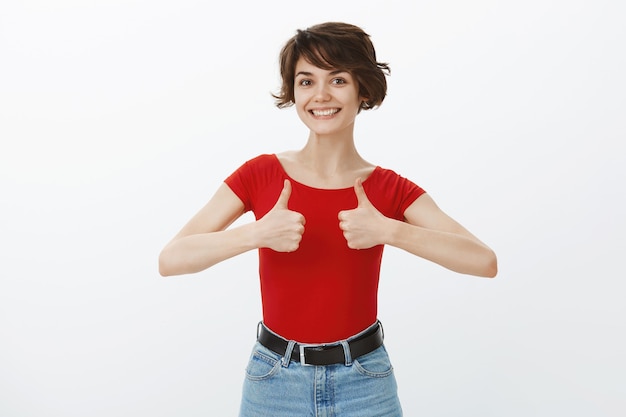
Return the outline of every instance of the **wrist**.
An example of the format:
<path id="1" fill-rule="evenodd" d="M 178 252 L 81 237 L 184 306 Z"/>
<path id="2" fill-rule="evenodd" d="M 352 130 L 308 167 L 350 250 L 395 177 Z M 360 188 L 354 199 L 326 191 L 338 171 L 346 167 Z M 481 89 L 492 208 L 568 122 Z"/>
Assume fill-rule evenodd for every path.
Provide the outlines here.
<path id="1" fill-rule="evenodd" d="M 387 217 L 383 217 L 383 220 L 381 224 L 381 234 L 380 234 L 382 242 L 380 243 L 388 245 L 395 246 L 395 242 L 397 241 L 397 237 L 399 233 L 399 228 L 403 222 Z"/>
<path id="2" fill-rule="evenodd" d="M 262 219 L 243 225 L 241 229 L 244 229 L 244 241 L 246 242 L 246 246 L 251 249 L 257 249 L 263 247 L 262 234 L 261 230 L 262 228 L 262 223 L 260 223 Z"/>

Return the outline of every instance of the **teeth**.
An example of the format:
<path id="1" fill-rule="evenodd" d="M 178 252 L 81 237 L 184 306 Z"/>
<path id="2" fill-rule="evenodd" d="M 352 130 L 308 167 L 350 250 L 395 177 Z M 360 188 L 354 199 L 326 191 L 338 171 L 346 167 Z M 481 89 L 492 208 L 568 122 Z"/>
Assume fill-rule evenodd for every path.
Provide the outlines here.
<path id="1" fill-rule="evenodd" d="M 329 116 L 334 114 L 338 112 L 338 109 L 329 109 L 325 110 L 312 110 L 312 113 L 316 116 Z"/>

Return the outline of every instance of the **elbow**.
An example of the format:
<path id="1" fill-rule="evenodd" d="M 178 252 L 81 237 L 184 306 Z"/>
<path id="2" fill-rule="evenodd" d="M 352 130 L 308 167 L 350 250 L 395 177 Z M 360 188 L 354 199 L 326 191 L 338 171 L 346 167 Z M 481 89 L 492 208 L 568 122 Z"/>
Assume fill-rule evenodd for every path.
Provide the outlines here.
<path id="1" fill-rule="evenodd" d="M 159 267 L 158 270 L 161 277 L 168 277 L 174 275 L 165 268 L 159 263 Z"/>
<path id="2" fill-rule="evenodd" d="M 163 277 L 168 277 L 172 275 L 173 275 L 167 266 L 161 259 L 159 259 L 158 268 L 158 270 L 159 274 Z"/>
<path id="3" fill-rule="evenodd" d="M 178 276 L 198 272 L 209 267 L 208 265 L 201 268 L 188 257 L 181 256 L 179 252 L 174 249 L 166 247 L 160 254 L 158 260 L 158 272 L 163 277 Z"/>
<path id="4" fill-rule="evenodd" d="M 495 278 L 498 272 L 497 257 L 493 251 L 489 250 L 489 252 L 485 258 L 482 270 L 480 276 L 487 278 Z"/>
<path id="5" fill-rule="evenodd" d="M 171 276 L 176 275 L 174 266 L 173 266 L 170 258 L 167 254 L 166 250 L 163 250 L 160 254 L 158 260 L 158 268 L 159 274 L 163 277 L 167 277 Z"/>
<path id="6" fill-rule="evenodd" d="M 456 271 L 469 275 L 484 278 L 495 278 L 498 272 L 497 258 L 495 254 L 492 250 L 487 248 L 485 251 L 481 251 L 481 253 L 472 258 L 471 262 L 465 269 Z"/>

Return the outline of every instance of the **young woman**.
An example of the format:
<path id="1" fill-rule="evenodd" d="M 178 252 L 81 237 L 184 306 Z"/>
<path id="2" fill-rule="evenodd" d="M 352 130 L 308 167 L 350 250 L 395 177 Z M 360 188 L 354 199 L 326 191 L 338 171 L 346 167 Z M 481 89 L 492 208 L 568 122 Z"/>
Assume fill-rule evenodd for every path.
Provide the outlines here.
<path id="1" fill-rule="evenodd" d="M 275 97 L 278 107 L 295 105 L 299 117 L 311 132 L 302 150 L 260 155 L 244 163 L 230 175 L 207 203 L 164 248 L 159 259 L 160 273 L 165 276 L 197 272 L 249 250 L 258 249 L 263 317 L 246 373 L 240 416 L 398 416 L 402 414 L 391 364 L 384 347 L 382 327 L 377 318 L 377 292 L 383 245 L 391 245 L 460 273 L 494 278 L 498 265 L 493 251 L 440 209 L 419 186 L 392 171 L 365 161 L 356 150 L 353 134 L 355 120 L 360 111 L 378 107 L 386 96 L 388 65 L 378 62 L 369 35 L 357 26 L 332 21 L 301 30 L 285 44 L 280 54 L 281 90 Z M 253 210 L 256 221 L 236 227 L 228 227 L 245 212 Z"/>

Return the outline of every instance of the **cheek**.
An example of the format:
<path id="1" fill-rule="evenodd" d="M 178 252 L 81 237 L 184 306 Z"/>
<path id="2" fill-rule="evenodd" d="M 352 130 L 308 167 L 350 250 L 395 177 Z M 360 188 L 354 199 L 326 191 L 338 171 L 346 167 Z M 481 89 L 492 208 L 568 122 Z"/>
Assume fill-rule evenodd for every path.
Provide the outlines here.
<path id="1" fill-rule="evenodd" d="M 301 99 L 296 95 L 295 94 L 293 101 L 294 106 L 297 110 L 299 113 L 303 107 L 302 103 L 303 103 Z"/>
<path id="2" fill-rule="evenodd" d="M 294 104 L 299 104 L 297 103 L 302 102 L 302 94 L 300 93 L 295 89 L 294 88 L 293 97 Z"/>
<path id="3" fill-rule="evenodd" d="M 306 115 L 306 110 L 305 110 L 303 105 L 299 104 L 299 103 L 296 98 L 294 108 L 295 106 L 296 112 L 297 114 L 300 119 L 304 121 L 306 119 L 304 119 Z"/>
<path id="4" fill-rule="evenodd" d="M 303 94 L 299 94 L 294 92 L 293 99 L 294 106 L 295 106 L 298 111 L 298 112 L 303 111 L 304 106 L 305 106 L 307 101 L 305 96 Z"/>

